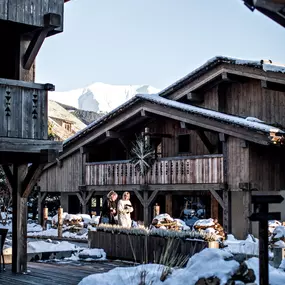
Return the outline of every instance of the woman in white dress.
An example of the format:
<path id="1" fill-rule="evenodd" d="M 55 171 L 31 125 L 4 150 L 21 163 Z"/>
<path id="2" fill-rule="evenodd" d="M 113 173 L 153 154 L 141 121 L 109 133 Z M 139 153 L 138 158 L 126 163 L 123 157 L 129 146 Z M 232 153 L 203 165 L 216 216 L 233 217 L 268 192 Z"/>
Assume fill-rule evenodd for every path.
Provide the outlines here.
<path id="1" fill-rule="evenodd" d="M 124 192 L 122 198 L 123 199 L 120 199 L 117 205 L 118 217 L 118 224 L 123 227 L 131 227 L 132 222 L 130 213 L 133 212 L 133 208 L 131 203 L 130 200 L 130 193 L 128 192 Z"/>

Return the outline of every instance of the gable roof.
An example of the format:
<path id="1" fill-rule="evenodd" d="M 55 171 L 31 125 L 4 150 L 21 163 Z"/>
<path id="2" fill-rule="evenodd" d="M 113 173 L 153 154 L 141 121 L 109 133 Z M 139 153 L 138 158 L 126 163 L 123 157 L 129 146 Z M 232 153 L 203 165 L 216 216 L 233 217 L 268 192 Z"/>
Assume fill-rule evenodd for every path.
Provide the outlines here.
<path id="1" fill-rule="evenodd" d="M 54 101 L 50 100 L 49 99 L 48 106 L 48 117 L 57 119 L 61 120 L 65 122 L 71 123 L 72 125 L 71 127 L 74 132 L 76 132 L 86 127 L 86 125 L 75 116 L 64 108 L 61 105 Z"/>
<path id="2" fill-rule="evenodd" d="M 256 69 L 266 72 L 280 73 L 285 74 L 285 65 L 275 64 L 271 62 L 273 61 L 267 60 L 268 61 L 262 60 L 258 61 L 246 60 L 220 56 L 216 56 L 209 60 L 201 66 L 196 69 L 185 76 L 164 89 L 160 92 L 158 94 L 163 97 L 167 97 L 167 96 L 193 81 L 205 74 L 216 67 L 222 64 L 226 64 L 230 65 L 250 67 Z M 284 84 L 285 82 L 285 75 L 284 77 Z"/>
<path id="3" fill-rule="evenodd" d="M 139 103 L 148 103 L 152 105 L 144 105 L 142 104 L 140 108 L 150 112 L 155 109 L 154 105 L 161 106 L 164 108 L 156 111 L 157 113 L 166 117 L 170 117 L 170 110 L 177 110 L 183 113 L 178 119 L 178 115 L 175 119 L 187 122 L 187 118 L 190 114 L 195 116 L 196 124 L 202 126 L 206 126 L 208 122 L 220 122 L 219 127 L 215 128 L 222 132 L 232 134 L 234 133 L 228 129 L 228 125 L 235 127 L 239 127 L 235 131 L 235 133 L 240 132 L 244 129 L 252 131 L 262 135 L 262 143 L 260 140 L 260 143 L 269 145 L 276 140 L 276 136 L 283 139 L 285 135 L 284 131 L 280 129 L 262 122 L 260 121 L 254 121 L 249 118 L 244 118 L 226 114 L 208 109 L 182 103 L 164 98 L 158 95 L 149 95 L 139 94 L 134 97 L 111 112 L 90 124 L 85 128 L 78 132 L 76 134 L 64 141 L 63 146 L 66 147 L 103 125 L 108 123 L 108 121 L 122 113 L 127 111 L 127 109 Z M 249 136 L 247 139 L 258 143 L 258 139 Z M 203 119 L 206 119 L 205 123 L 199 122 Z M 209 129 L 211 129 L 210 124 L 209 125 Z"/>

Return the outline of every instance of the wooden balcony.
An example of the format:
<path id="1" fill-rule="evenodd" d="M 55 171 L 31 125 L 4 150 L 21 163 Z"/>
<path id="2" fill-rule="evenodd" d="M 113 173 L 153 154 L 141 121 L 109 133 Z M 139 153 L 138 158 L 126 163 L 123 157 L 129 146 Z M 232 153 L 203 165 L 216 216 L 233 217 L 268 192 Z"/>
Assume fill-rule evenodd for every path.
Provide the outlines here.
<path id="1" fill-rule="evenodd" d="M 31 82 L 27 82 L 15 80 L 1 79 L 0 77 L 0 146 L 1 158 L 7 163 L 10 158 L 9 152 L 13 152 L 16 159 L 20 159 L 17 153 L 40 153 L 44 151 L 48 152 L 62 149 L 61 143 L 50 141 L 48 139 L 48 117 L 47 112 L 48 106 L 47 91 L 54 88 L 54 86 L 50 84 L 38 84 Z"/>
<path id="2" fill-rule="evenodd" d="M 146 179 L 146 184 L 152 185 L 159 184 L 223 184 L 223 155 L 206 155 L 204 156 L 183 157 L 167 158 L 160 159 L 156 162 L 148 173 Z M 144 179 L 129 161 L 114 161 L 112 162 L 86 163 L 86 185 L 136 185 L 144 184 Z"/>

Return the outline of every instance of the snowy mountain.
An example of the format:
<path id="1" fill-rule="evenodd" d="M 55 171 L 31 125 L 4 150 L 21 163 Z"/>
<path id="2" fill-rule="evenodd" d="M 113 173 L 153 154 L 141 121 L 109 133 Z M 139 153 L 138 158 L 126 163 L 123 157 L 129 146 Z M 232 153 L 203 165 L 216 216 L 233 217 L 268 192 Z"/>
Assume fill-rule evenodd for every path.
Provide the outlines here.
<path id="1" fill-rule="evenodd" d="M 101 83 L 95 83 L 85 88 L 79 89 L 63 92 L 49 92 L 49 100 L 53 100 L 63 104 L 69 105 L 80 109 L 88 111 L 101 112 L 109 112 L 129 99 L 139 93 L 144 94 L 155 94 L 161 91 L 157 89 L 148 85 L 113 85 Z"/>

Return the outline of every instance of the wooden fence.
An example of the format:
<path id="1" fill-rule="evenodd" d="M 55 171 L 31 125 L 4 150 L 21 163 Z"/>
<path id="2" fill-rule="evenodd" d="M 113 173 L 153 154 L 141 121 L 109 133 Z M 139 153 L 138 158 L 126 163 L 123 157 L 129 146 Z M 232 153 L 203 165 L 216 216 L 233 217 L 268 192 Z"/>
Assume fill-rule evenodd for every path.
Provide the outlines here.
<path id="1" fill-rule="evenodd" d="M 161 257 L 165 252 L 167 246 L 171 245 L 168 254 L 179 254 L 190 257 L 195 254 L 208 247 L 208 243 L 204 241 L 175 239 L 173 243 L 169 245 L 170 238 L 155 236 L 134 235 L 122 233 L 115 233 L 100 231 L 89 231 L 88 236 L 88 243 L 90 248 L 102 248 L 106 253 L 108 258 L 127 260 L 150 263 L 154 262 L 159 263 Z"/>
<path id="2" fill-rule="evenodd" d="M 207 155 L 205 156 L 188 157 L 178 158 L 167 158 L 156 161 L 146 176 L 146 184 L 181 184 L 204 183 L 223 183 L 223 159 L 222 155 Z M 127 185 L 142 184 L 144 183 L 144 179 L 135 168 L 133 164 L 128 161 L 121 161 L 117 162 L 111 162 L 89 163 L 86 164 L 86 185 Z"/>

